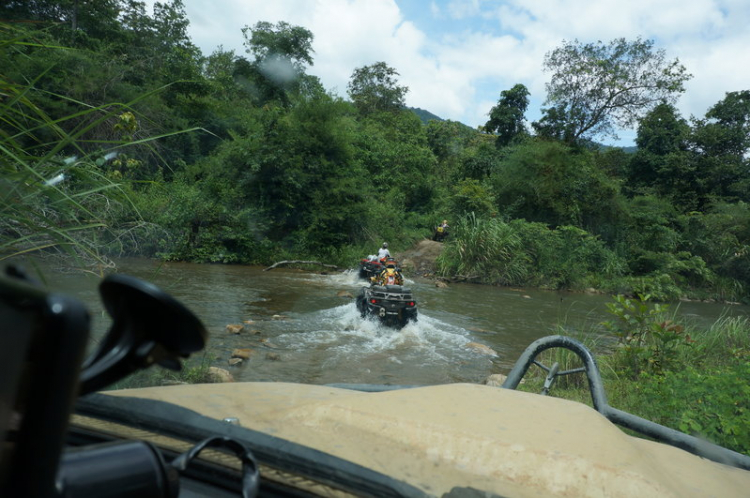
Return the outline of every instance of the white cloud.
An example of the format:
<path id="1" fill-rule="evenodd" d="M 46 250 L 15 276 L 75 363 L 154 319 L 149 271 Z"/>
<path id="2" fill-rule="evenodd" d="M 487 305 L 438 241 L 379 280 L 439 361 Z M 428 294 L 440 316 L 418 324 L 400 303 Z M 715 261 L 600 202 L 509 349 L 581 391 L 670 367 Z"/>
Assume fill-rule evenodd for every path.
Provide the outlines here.
<path id="1" fill-rule="evenodd" d="M 668 59 L 678 58 L 694 76 L 677 105 L 684 117 L 701 116 L 727 92 L 750 89 L 750 3 L 745 0 L 597 0 L 369 0 L 183 0 L 191 22 L 190 33 L 194 43 L 207 54 L 220 45 L 244 55 L 242 28 L 260 21 L 283 21 L 309 29 L 314 35 L 314 66 L 308 70 L 328 88 L 343 96 L 353 69 L 382 60 L 400 73 L 400 83 L 410 88 L 406 103 L 473 126 L 483 124 L 501 92 L 520 82 L 531 91 L 531 104 L 526 118 L 537 119 L 545 95 L 544 84 L 550 77 L 541 70 L 544 55 L 565 40 L 608 41 L 616 37 L 654 39 L 658 49 L 664 49 Z"/>
<path id="2" fill-rule="evenodd" d="M 694 77 L 686 85 L 686 91 L 677 104 L 684 117 L 692 115 L 700 117 L 727 92 L 750 89 L 750 31 L 746 28 L 750 20 L 750 3 L 742 0 L 663 0 L 657 3 L 650 0 L 602 0 L 595 2 L 584 0 L 569 0 L 533 1 L 515 0 L 507 3 L 496 11 L 503 28 L 518 32 L 536 50 L 540 67 L 543 54 L 552 49 L 562 40 L 607 41 L 617 37 L 653 39 L 657 49 L 664 49 L 668 60 L 678 58 Z"/>

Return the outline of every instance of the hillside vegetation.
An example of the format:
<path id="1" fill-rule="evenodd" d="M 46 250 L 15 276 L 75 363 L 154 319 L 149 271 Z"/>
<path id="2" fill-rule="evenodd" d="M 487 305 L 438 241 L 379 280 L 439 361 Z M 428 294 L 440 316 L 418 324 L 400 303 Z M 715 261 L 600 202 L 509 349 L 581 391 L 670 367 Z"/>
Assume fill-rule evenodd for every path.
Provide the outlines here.
<path id="1" fill-rule="evenodd" d="M 261 23 L 244 28 L 245 54 L 222 49 L 203 55 L 187 36 L 188 23 L 180 0 L 158 3 L 150 15 L 141 1 L 106 0 L 82 7 L 71 1 L 6 2 L 0 9 L 0 85 L 3 99 L 0 103 L 0 252 L 4 258 L 41 251 L 61 251 L 87 260 L 126 255 L 215 263 L 267 264 L 282 259 L 325 259 L 341 266 L 351 265 L 387 240 L 397 252 L 431 236 L 434 225 L 447 217 L 453 230 L 436 267 L 441 275 L 480 283 L 562 289 L 594 288 L 613 293 L 648 294 L 662 300 L 695 297 L 734 301 L 747 300 L 750 283 L 750 170 L 748 166 L 750 91 L 738 89 L 711 107 L 703 118 L 681 118 L 673 104 L 690 74 L 647 40 L 615 40 L 608 44 L 564 44 L 541 61 L 553 73 L 543 118 L 529 127 L 524 118 L 529 92 L 522 84 L 502 90 L 485 126 L 475 130 L 451 120 L 421 119 L 403 104 L 409 89 L 398 82 L 398 73 L 382 61 L 354 70 L 345 98 L 328 91 L 308 70 L 313 64 L 313 32 L 285 23 Z M 623 125 L 638 129 L 636 152 L 594 145 Z M 646 94 L 630 95 L 632 77 L 618 61 L 647 61 L 660 71 L 640 74 L 649 86 Z M 591 108 L 604 94 L 602 70 L 626 89 L 604 109 Z M 583 75 L 574 89 L 564 77 L 575 69 Z M 284 78 L 269 67 L 284 67 Z"/>

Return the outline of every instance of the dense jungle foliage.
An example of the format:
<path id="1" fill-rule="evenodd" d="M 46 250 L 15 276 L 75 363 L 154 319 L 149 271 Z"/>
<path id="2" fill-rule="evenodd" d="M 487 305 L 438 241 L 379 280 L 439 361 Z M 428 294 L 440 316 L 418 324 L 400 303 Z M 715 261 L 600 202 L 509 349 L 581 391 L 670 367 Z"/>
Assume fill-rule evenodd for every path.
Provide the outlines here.
<path id="1" fill-rule="evenodd" d="M 307 70 L 314 64 L 314 34 L 303 27 L 262 22 L 242 29 L 246 54 L 218 49 L 203 55 L 187 36 L 188 23 L 181 0 L 156 4 L 152 14 L 137 0 L 9 1 L 0 10 L 0 258 L 50 249 L 91 258 L 134 255 L 201 262 L 263 264 L 283 259 L 315 258 L 349 267 L 387 240 L 396 253 L 427 236 L 441 219 L 449 219 L 452 231 L 439 262 L 441 276 L 485 283 L 565 289 L 597 288 L 604 291 L 672 300 L 686 296 L 739 301 L 750 296 L 750 90 L 731 91 L 702 117 L 682 118 L 673 103 L 690 75 L 650 42 L 615 40 L 608 45 L 565 43 L 539 63 L 552 73 L 542 120 L 527 126 L 528 90 L 522 85 L 498 90 L 498 105 L 488 110 L 488 123 L 476 130 L 457 122 L 434 119 L 425 123 L 403 104 L 408 91 L 385 61 L 354 69 L 345 98 L 325 89 Z M 597 141 L 625 125 L 637 128 L 637 152 L 599 146 Z M 629 85 L 635 76 L 652 84 L 645 92 Z M 617 85 L 618 99 L 602 99 Z M 640 67 L 639 74 L 627 74 L 624 68 Z"/>

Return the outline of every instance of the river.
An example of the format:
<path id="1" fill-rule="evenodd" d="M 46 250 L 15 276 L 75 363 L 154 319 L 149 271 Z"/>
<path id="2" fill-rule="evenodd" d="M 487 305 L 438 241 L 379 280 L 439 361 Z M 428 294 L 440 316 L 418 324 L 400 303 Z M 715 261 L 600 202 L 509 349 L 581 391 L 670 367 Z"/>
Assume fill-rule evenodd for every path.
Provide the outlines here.
<path id="1" fill-rule="evenodd" d="M 432 280 L 406 278 L 419 306 L 419 320 L 398 331 L 360 317 L 352 299 L 364 284 L 354 272 L 322 274 L 279 267 L 268 272 L 259 267 L 157 262 L 151 259 L 118 259 L 116 270 L 154 283 L 186 305 L 201 319 L 210 333 L 206 356 L 213 365 L 228 369 L 237 381 L 282 381 L 320 384 L 335 383 L 356 383 L 422 385 L 455 382 L 481 382 L 493 373 L 507 373 L 524 348 L 535 339 L 555 333 L 559 324 L 577 336 L 602 335 L 599 323 L 610 318 L 606 306 L 609 296 L 495 287 L 469 284 L 451 284 L 446 288 L 437 288 Z M 50 290 L 72 295 L 86 303 L 92 314 L 92 338 L 96 342 L 111 324 L 98 298 L 99 277 L 90 273 L 57 271 L 40 264 Z M 721 316 L 750 316 L 750 306 L 687 302 L 671 306 L 682 317 L 698 326 L 708 326 Z M 233 367 L 227 364 L 235 348 L 251 348 L 254 353 L 250 360 Z M 241 334 L 229 334 L 226 325 L 248 323 Z M 498 353 L 495 357 L 470 346 L 470 342 L 485 345 Z"/>

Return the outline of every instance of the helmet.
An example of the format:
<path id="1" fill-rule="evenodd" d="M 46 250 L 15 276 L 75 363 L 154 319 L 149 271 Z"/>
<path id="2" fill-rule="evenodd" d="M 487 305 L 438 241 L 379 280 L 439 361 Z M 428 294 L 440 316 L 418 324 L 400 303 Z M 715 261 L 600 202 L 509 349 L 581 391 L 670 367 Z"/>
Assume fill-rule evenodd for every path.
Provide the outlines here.
<path id="1" fill-rule="evenodd" d="M 383 248 L 387 248 L 388 247 L 388 243 L 386 242 L 384 242 L 382 246 Z"/>
<path id="2" fill-rule="evenodd" d="M 447 220 L 443 220 L 443 224 L 447 224 Z"/>
<path id="3" fill-rule="evenodd" d="M 396 262 L 394 259 L 390 258 L 386 260 L 385 265 L 388 268 L 395 268 L 396 266 Z"/>

